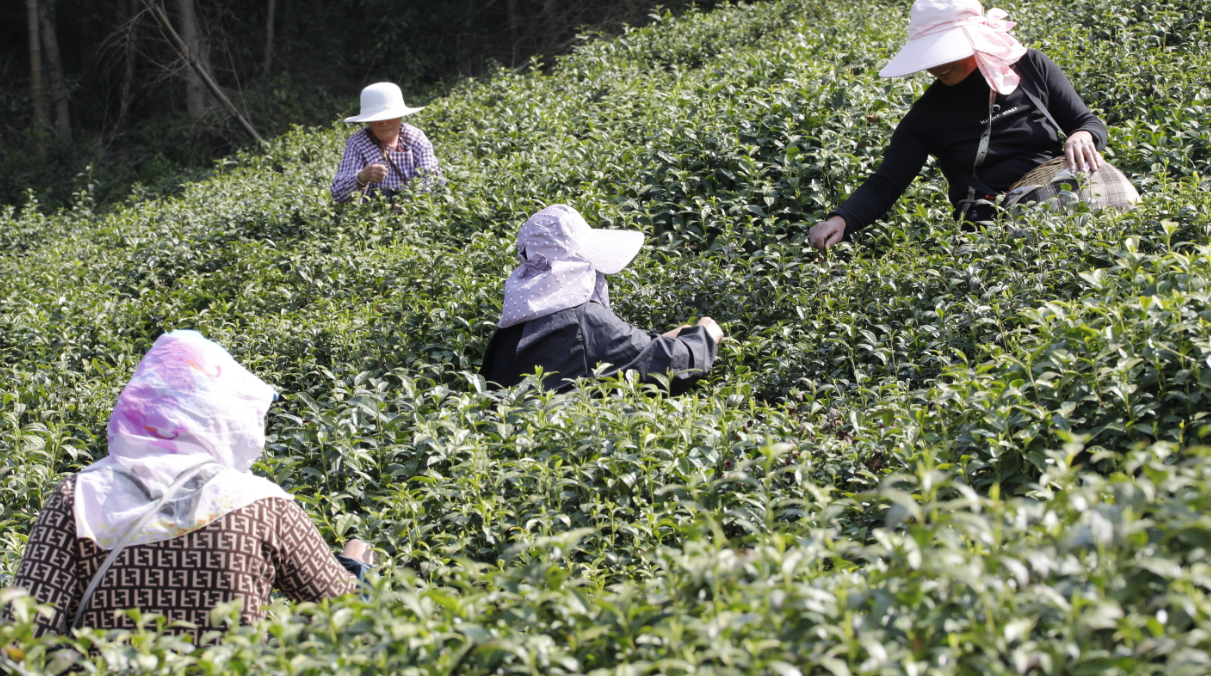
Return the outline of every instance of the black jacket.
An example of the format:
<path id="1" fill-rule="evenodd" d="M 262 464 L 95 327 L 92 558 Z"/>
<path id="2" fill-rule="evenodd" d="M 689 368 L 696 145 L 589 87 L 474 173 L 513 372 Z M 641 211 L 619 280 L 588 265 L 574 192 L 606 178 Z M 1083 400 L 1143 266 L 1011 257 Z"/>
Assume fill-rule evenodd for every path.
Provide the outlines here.
<path id="1" fill-rule="evenodd" d="M 936 80 L 915 103 L 896 128 L 878 170 L 829 216 L 840 215 L 846 219 L 848 235 L 883 216 L 920 172 L 928 156 L 934 156 L 949 183 L 948 199 L 958 209 L 959 201 L 966 198 L 979 141 L 987 124 L 989 87 L 978 68 L 965 81 L 951 87 Z M 1042 112 L 1035 107 L 1022 89 L 1026 88 L 1038 98 L 1068 135 L 1083 130 L 1091 133 L 1099 151 L 1105 147 L 1108 135 L 1105 126 L 1091 113 L 1058 66 L 1038 50 L 1032 49 L 1013 66 L 1022 81 L 1012 94 L 996 96 L 988 155 L 978 172 L 979 182 L 995 194 L 1003 192 L 1035 166 L 1062 154 L 1062 143 Z"/>
<path id="2" fill-rule="evenodd" d="M 550 389 L 565 390 L 574 386 L 574 379 L 592 375 L 597 364 L 608 363 L 613 365 L 601 375 L 613 375 L 621 371 L 635 370 L 646 382 L 655 382 L 651 375 L 673 372 L 671 384 L 672 393 L 682 392 L 709 370 L 717 354 L 717 346 L 702 327 L 685 328 L 677 338 L 668 338 L 638 329 L 622 320 L 609 309 L 593 300 L 584 304 L 496 331 L 487 348 L 480 373 L 492 386 L 509 387 L 521 382 L 524 375 L 533 373 L 540 365 L 544 371 L 543 386 Z"/>

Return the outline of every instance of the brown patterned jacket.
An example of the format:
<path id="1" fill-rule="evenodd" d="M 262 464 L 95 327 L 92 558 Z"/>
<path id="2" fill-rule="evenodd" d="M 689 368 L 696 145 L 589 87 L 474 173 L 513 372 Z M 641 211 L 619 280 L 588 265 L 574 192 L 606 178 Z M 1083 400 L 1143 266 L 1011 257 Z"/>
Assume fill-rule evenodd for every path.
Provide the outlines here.
<path id="1" fill-rule="evenodd" d="M 217 603 L 243 599 L 243 623 L 262 618 L 271 590 L 275 587 L 295 601 L 315 601 L 354 591 L 358 581 L 340 565 L 307 514 L 295 502 L 279 498 L 266 498 L 234 511 L 200 529 L 169 540 L 127 547 L 107 572 L 83 613 L 82 625 L 101 629 L 134 628 L 134 622 L 121 611 L 132 608 L 196 625 L 172 630 L 180 634 L 193 634 L 195 645 L 205 632 L 223 628 L 211 626 L 209 613 Z M 77 537 L 73 508 L 75 476 L 65 479 L 56 489 L 34 523 L 14 584 L 29 591 L 39 602 L 56 606 L 53 617 L 39 617 L 39 633 L 66 633 L 77 610 L 78 601 L 109 551 L 99 548 L 92 540 Z"/>

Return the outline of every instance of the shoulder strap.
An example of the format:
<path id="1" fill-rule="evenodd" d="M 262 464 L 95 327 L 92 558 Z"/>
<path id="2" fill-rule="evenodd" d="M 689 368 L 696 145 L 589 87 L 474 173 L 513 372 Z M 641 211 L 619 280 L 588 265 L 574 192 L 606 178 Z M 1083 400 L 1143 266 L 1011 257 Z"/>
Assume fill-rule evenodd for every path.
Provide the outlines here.
<path id="1" fill-rule="evenodd" d="M 390 166 L 400 178 L 402 182 L 403 180 L 405 183 L 408 179 L 400 170 L 395 164 L 391 158 L 386 150 L 384 148 L 383 152 L 383 156 Z"/>
<path id="2" fill-rule="evenodd" d="M 404 182 L 408 181 L 409 177 L 405 176 L 399 169 L 390 156 L 386 148 L 368 126 L 365 131 L 370 139 L 380 151 L 384 159 L 400 178 Z"/>
<path id="3" fill-rule="evenodd" d="M 78 604 L 76 612 L 70 628 L 74 629 L 79 627 L 84 611 L 105 574 L 123 551 L 144 526 L 159 513 L 160 509 L 178 492 L 180 488 L 191 480 L 204 469 L 211 465 L 222 465 L 212 460 L 208 460 L 184 472 L 166 489 L 161 497 L 146 514 L 133 525 L 109 554 L 92 578 Z M 217 473 L 208 478 L 202 483 L 202 487 L 217 475 Z"/>
<path id="4" fill-rule="evenodd" d="M 1056 131 L 1058 136 L 1062 139 L 1066 138 L 1067 134 L 1059 125 L 1039 98 L 1029 91 L 1029 89 L 1023 86 L 1022 88 L 1023 92 L 1031 101 L 1036 108 L 1041 111 Z"/>
<path id="5" fill-rule="evenodd" d="M 1016 72 L 1018 71 L 1020 79 L 1019 85 L 1022 91 L 1036 108 L 1040 111 L 1055 130 L 1059 138 L 1063 139 L 1067 137 L 1067 133 L 1063 129 L 1056 121 L 1047 108 L 1036 94 L 1030 91 L 1032 86 L 1037 86 L 1035 77 L 1040 75 L 1031 63 L 1023 57 L 1017 63 L 1021 63 L 1026 60 L 1030 65 L 1030 69 L 1033 75 L 1029 78 L 1025 77 L 1014 64 Z M 1028 79 L 1031 86 L 1026 86 Z"/>
<path id="6" fill-rule="evenodd" d="M 987 124 L 981 136 L 971 176 L 976 177 L 979 169 L 986 158 L 990 143 L 990 139 L 993 114 L 993 108 L 995 104 L 996 90 L 990 87 Z"/>
<path id="7" fill-rule="evenodd" d="M 978 179 L 978 171 L 986 158 L 989 149 L 994 105 L 997 92 L 994 88 L 990 87 L 987 118 L 986 125 L 980 139 L 969 182 L 967 199 L 962 201 L 966 204 L 962 209 L 958 220 L 961 222 L 966 219 L 967 214 L 978 200 L 974 183 L 980 183 Z"/>

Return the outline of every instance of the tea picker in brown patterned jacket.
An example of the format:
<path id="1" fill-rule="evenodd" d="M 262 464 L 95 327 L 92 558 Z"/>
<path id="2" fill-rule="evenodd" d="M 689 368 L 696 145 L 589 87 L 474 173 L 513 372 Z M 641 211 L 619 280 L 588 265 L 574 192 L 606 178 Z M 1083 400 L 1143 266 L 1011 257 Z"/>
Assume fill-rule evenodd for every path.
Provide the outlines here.
<path id="1" fill-rule="evenodd" d="M 124 611 L 131 608 L 194 624 L 196 629 L 177 628 L 177 633 L 192 633 L 196 642 L 206 632 L 222 628 L 210 624 L 210 612 L 219 602 L 243 601 L 242 622 L 262 618 L 273 587 L 296 601 L 314 601 L 354 591 L 358 585 L 354 573 L 370 563 L 367 544 L 352 540 L 343 561 L 334 556 L 313 523 L 289 493 L 270 480 L 252 474 L 249 469 L 263 451 L 265 417 L 276 392 L 235 361 L 222 347 L 189 330 L 162 335 L 143 359 L 120 396 L 108 424 L 108 456 L 63 481 L 51 495 L 34 524 L 13 586 L 25 588 L 38 602 L 55 606 L 54 615 L 38 618 L 40 632 L 66 633 L 76 625 L 105 629 L 135 627 Z"/>

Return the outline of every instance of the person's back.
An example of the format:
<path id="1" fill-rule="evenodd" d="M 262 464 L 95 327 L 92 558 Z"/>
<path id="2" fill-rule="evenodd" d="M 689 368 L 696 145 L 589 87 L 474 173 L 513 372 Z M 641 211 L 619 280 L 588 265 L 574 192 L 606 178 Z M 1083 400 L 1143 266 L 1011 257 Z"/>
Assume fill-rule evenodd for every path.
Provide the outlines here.
<path id="1" fill-rule="evenodd" d="M 206 632 L 224 629 L 211 624 L 210 612 L 217 604 L 242 599 L 244 622 L 264 618 L 263 607 L 275 587 L 294 601 L 316 601 L 354 591 L 358 581 L 337 561 L 307 515 L 296 503 L 280 498 L 266 498 L 228 513 L 199 529 L 176 538 L 126 547 L 105 574 L 83 611 L 81 625 L 102 629 L 134 629 L 135 623 L 124 611 L 131 608 L 196 625 L 196 629 L 175 629 L 193 634 L 195 645 Z M 77 537 L 72 506 L 75 500 L 76 476 L 63 480 L 46 503 L 34 525 L 13 584 L 26 589 L 41 602 L 55 605 L 55 615 L 37 618 L 42 632 L 67 634 L 83 592 L 110 552 L 89 539 Z"/>
<path id="2" fill-rule="evenodd" d="M 237 363 L 222 348 L 193 331 L 177 331 L 161 336 L 139 365 L 116 404 L 107 429 L 108 456 L 61 482 L 44 506 L 32 528 L 14 584 L 27 590 L 38 602 L 54 606 L 54 615 L 38 617 L 39 632 L 66 633 L 75 627 L 134 628 L 134 621 L 124 611 L 134 608 L 195 626 L 174 626 L 170 631 L 193 634 L 195 642 L 214 629 L 209 613 L 220 603 L 242 600 L 244 623 L 261 617 L 274 587 L 297 601 L 315 601 L 355 590 L 358 581 L 347 569 L 363 571 L 366 563 L 334 557 L 312 522 L 289 494 L 276 484 L 248 471 L 263 450 L 265 417 L 276 392 Z M 364 543 L 352 541 L 345 554 L 367 561 Z"/>
<path id="3" fill-rule="evenodd" d="M 612 311 L 594 300 L 580 305 L 500 330 L 494 336 L 485 354 L 481 373 L 487 381 L 505 387 L 514 386 L 539 367 L 545 373 L 543 384 L 547 389 L 570 389 L 577 379 L 594 374 L 600 365 L 609 364 L 599 375 L 611 376 L 621 372 L 634 371 L 652 383 L 651 374 L 670 374 L 671 393 L 680 393 L 709 371 L 717 355 L 717 345 L 705 326 L 685 327 L 673 337 L 643 331 L 618 318 Z"/>

